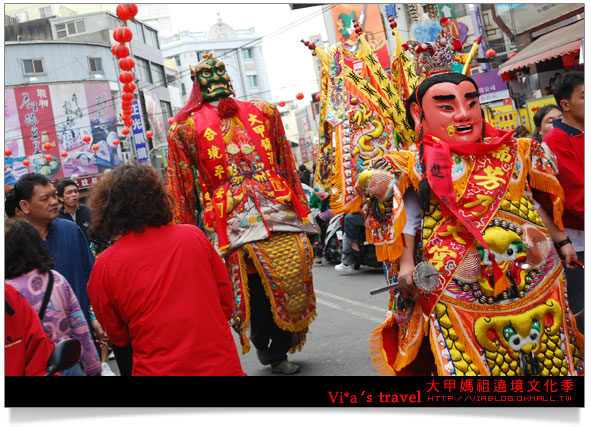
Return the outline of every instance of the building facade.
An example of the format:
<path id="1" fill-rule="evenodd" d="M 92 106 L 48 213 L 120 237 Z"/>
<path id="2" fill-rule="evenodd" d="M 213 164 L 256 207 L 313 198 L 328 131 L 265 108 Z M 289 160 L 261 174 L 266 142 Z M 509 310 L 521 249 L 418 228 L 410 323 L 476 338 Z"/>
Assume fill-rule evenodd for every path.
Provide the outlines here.
<path id="1" fill-rule="evenodd" d="M 243 100 L 260 99 L 270 101 L 271 97 L 269 84 L 262 47 L 261 38 L 256 36 L 254 28 L 236 30 L 219 20 L 206 32 L 196 32 L 182 31 L 177 35 L 162 38 L 162 53 L 165 58 L 174 60 L 179 74 L 179 79 L 183 103 L 188 100 L 192 86 L 192 81 L 190 77 L 190 66 L 196 66 L 201 59 L 204 53 L 211 53 L 225 64 L 234 89 L 236 98 Z"/>
<path id="2" fill-rule="evenodd" d="M 83 177 L 97 175 L 126 161 L 151 162 L 154 166 L 162 168 L 161 162 L 153 162 L 156 155 L 166 149 L 167 120 L 173 114 L 167 76 L 156 30 L 138 20 L 126 22 L 133 32 L 133 39 L 128 45 L 136 64 L 133 70 L 136 84 L 132 132 L 127 136 L 122 135 L 123 124 L 120 119 L 122 86 L 118 79 L 120 70 L 110 48 L 116 43 L 112 37 L 112 31 L 123 23 L 111 11 L 75 14 L 68 11 L 62 15 L 41 18 L 20 22 L 5 25 L 5 95 L 7 106 L 14 114 L 11 127 L 7 126 L 5 130 L 6 145 L 14 147 L 6 173 L 7 183 L 28 171 L 39 171 L 53 179 L 72 177 L 93 183 Z M 82 140 L 87 133 L 92 136 L 92 144 L 87 144 Z M 44 151 L 44 142 L 51 142 L 52 148 Z M 146 130 L 152 130 L 154 137 L 146 138 Z M 40 8 L 27 7 L 31 14 Z M 66 9 L 51 6 L 61 12 Z M 37 125 L 38 120 L 44 129 Z"/>

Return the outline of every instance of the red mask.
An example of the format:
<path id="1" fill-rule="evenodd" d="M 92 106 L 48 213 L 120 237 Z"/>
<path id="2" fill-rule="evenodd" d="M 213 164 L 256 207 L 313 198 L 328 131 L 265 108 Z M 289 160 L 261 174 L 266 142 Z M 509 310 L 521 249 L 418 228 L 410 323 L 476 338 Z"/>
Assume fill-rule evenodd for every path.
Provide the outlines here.
<path id="1" fill-rule="evenodd" d="M 424 134 L 428 134 L 452 143 L 457 142 L 476 142 L 482 137 L 483 121 L 477 90 L 471 82 L 463 81 L 457 85 L 450 82 L 444 82 L 436 84 L 428 89 L 422 99 L 422 106 L 424 114 L 423 125 Z"/>

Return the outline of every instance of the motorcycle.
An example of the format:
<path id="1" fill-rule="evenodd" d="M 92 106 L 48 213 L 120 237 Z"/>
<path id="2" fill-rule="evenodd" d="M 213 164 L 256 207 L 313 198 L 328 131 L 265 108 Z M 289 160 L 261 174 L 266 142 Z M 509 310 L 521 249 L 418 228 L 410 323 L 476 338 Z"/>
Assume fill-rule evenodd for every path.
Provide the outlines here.
<path id="1" fill-rule="evenodd" d="M 344 233 L 343 229 L 344 225 L 344 213 L 340 213 L 332 217 L 328 224 L 324 246 L 324 256 L 329 263 L 338 264 L 341 262 L 342 249 Z M 377 258 L 374 245 L 365 242 L 360 248 L 360 253 L 354 266 L 355 270 L 359 270 L 361 265 L 364 265 L 373 268 L 382 269 L 382 264 Z"/>
<path id="2" fill-rule="evenodd" d="M 47 362 L 47 370 L 45 376 L 52 376 L 59 372 L 63 371 L 72 367 L 79 361 L 81 353 L 81 344 L 77 339 L 71 338 L 62 341 L 55 346 Z"/>

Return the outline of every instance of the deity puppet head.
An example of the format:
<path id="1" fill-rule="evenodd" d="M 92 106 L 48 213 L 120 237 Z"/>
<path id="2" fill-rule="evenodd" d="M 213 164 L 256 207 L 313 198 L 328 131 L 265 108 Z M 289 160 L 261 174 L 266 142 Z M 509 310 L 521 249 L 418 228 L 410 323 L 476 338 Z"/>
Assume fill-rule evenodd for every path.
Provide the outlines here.
<path id="1" fill-rule="evenodd" d="M 417 133 L 429 134 L 443 140 L 453 143 L 463 142 L 467 143 L 479 141 L 483 137 L 484 123 L 483 115 L 480 105 L 478 87 L 472 78 L 457 72 L 441 72 L 433 75 L 422 82 L 409 98 L 407 102 L 407 119 L 410 125 L 414 127 Z"/>
<path id="2" fill-rule="evenodd" d="M 191 79 L 198 84 L 201 91 L 204 102 L 213 102 L 231 96 L 233 92 L 229 76 L 226 69 L 225 65 L 221 60 L 214 58 L 212 54 L 206 53 L 201 61 L 195 68 L 191 67 Z"/>

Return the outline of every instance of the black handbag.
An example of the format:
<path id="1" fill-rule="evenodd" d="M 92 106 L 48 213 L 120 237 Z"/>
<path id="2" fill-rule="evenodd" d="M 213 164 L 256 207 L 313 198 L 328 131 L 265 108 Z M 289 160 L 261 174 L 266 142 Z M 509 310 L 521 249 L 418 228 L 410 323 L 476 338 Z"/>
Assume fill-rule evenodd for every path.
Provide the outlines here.
<path id="1" fill-rule="evenodd" d="M 54 281 L 54 279 L 52 271 L 49 271 L 49 278 L 47 287 L 42 303 L 39 313 L 39 317 L 43 322 L 43 319 L 46 309 L 48 305 L 52 290 Z"/>

